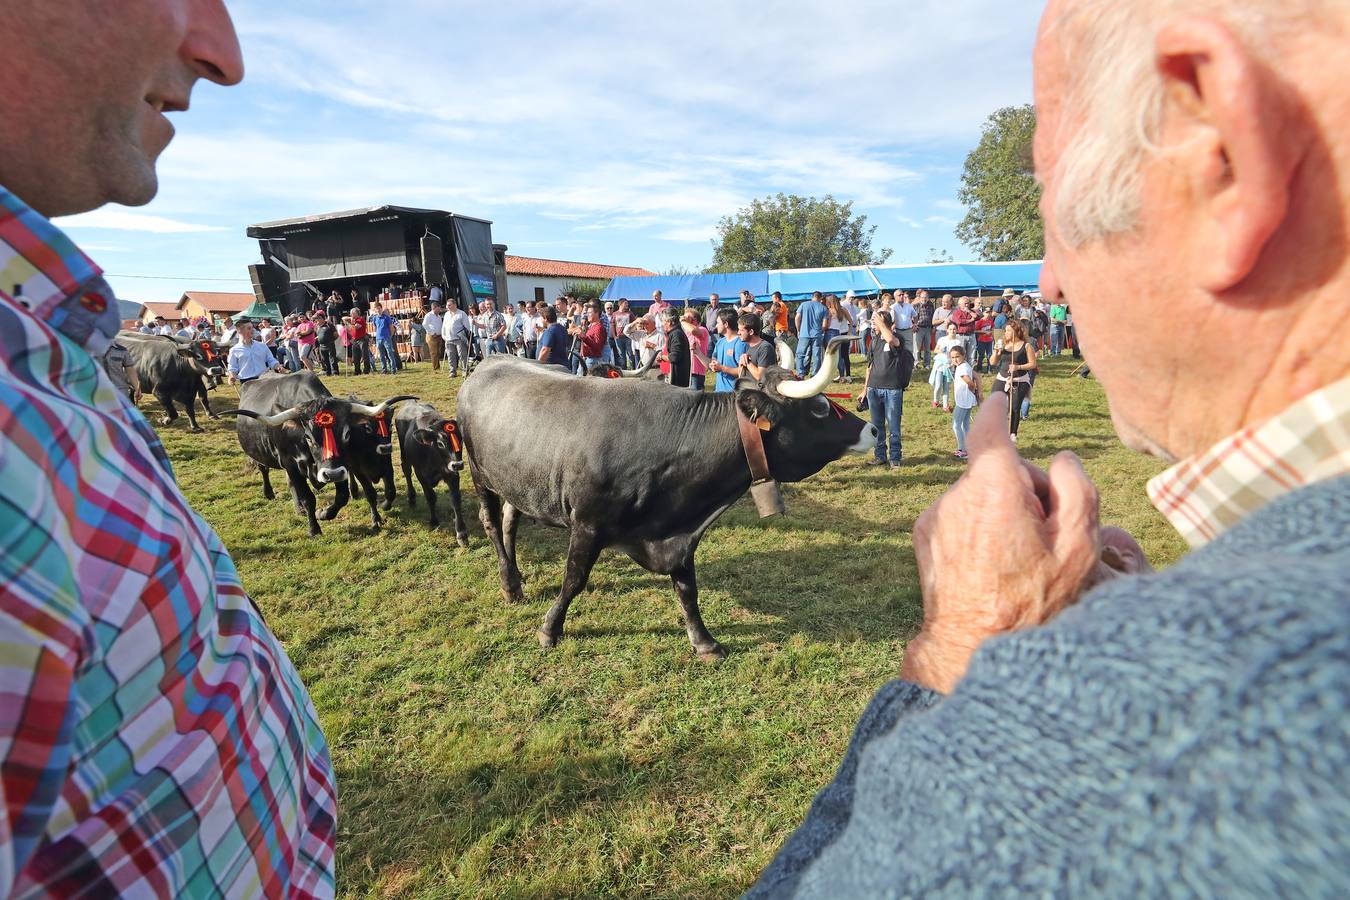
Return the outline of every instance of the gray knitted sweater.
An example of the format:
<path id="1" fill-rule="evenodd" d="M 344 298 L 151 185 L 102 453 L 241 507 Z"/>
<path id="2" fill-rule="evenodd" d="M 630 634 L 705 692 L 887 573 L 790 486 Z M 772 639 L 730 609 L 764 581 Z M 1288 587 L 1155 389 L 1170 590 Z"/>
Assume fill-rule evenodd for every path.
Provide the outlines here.
<path id="1" fill-rule="evenodd" d="M 1350 897 L 1350 477 L 1286 495 L 1163 573 L 1108 582 L 1045 627 L 989 641 L 977 652 L 965 678 L 947 698 L 898 680 L 883 687 L 863 714 L 839 771 L 747 896 L 1069 896 Z"/>

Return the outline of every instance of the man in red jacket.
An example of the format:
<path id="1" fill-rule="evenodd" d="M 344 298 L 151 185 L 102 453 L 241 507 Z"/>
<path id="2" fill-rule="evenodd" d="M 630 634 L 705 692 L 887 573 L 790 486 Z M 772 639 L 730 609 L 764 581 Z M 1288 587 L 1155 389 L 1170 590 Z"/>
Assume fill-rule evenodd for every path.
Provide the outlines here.
<path id="1" fill-rule="evenodd" d="M 373 359 L 370 354 L 367 321 L 361 309 L 357 306 L 352 312 L 349 331 L 353 361 L 353 373 L 358 375 L 364 373 L 369 374 L 373 372 Z"/>
<path id="2" fill-rule="evenodd" d="M 581 337 L 581 353 L 582 361 L 587 371 L 602 363 L 608 338 L 602 319 L 602 309 L 599 301 L 594 301 L 588 307 L 586 327 L 572 329 L 572 335 Z"/>

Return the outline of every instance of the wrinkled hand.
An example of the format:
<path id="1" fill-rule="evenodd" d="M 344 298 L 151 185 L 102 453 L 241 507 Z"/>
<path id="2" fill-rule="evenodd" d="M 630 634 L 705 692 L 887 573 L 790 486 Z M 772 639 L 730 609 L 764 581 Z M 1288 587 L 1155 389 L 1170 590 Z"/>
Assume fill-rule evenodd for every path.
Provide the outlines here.
<path id="1" fill-rule="evenodd" d="M 964 477 L 916 520 L 913 539 L 923 595 L 925 620 L 923 628 L 907 647 L 901 677 L 947 694 L 960 681 L 975 650 L 991 636 L 1042 624 L 1076 601 L 1088 587 L 1119 574 L 1145 571 L 1148 565 L 1140 546 L 1122 530 L 1098 527 L 1098 493 L 1074 453 L 1059 453 L 1045 472 L 1021 460 L 1007 433 L 1008 397 L 996 391 L 981 408 L 969 436 L 970 465 Z"/>

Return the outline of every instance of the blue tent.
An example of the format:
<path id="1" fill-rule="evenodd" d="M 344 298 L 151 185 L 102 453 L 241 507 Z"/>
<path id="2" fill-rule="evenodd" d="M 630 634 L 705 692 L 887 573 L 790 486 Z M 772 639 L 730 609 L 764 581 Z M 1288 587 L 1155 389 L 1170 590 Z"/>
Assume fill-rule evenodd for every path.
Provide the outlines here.
<path id="1" fill-rule="evenodd" d="M 1039 285 L 1041 261 L 986 263 L 957 263 L 777 270 L 758 272 L 672 276 L 619 277 L 612 280 L 601 299 L 614 300 L 625 297 L 635 304 L 649 303 L 652 292 L 659 289 L 671 301 L 706 301 L 711 293 L 733 298 L 744 288 L 758 298 L 765 298 L 775 291 L 781 292 L 786 300 L 795 301 L 808 297 L 815 291 L 843 295 L 850 290 L 859 295 L 873 295 L 885 290 L 914 290 L 922 288 L 955 292 L 1000 291 L 1006 288 L 1034 291 Z"/>
<path id="2" fill-rule="evenodd" d="M 713 292 L 724 298 L 738 296 L 742 289 L 748 290 L 756 297 L 767 296 L 768 272 L 749 272 L 743 273 L 704 274 L 673 276 L 624 276 L 613 278 L 600 299 L 607 300 L 629 299 L 633 304 L 650 304 L 652 291 L 661 290 L 665 299 L 707 301 Z"/>
<path id="3" fill-rule="evenodd" d="M 960 291 L 1013 289 L 1022 290 L 1035 290 L 1039 283 L 1041 262 L 1030 262 L 938 264 L 898 266 L 875 266 L 870 268 L 881 287 L 887 290 L 912 290 L 919 289 Z"/>
<path id="4" fill-rule="evenodd" d="M 815 292 L 832 293 L 842 296 L 850 290 L 859 296 L 879 293 L 879 283 L 871 276 L 867 267 L 850 267 L 786 270 L 776 270 L 769 273 L 769 292 L 781 292 L 785 300 L 792 301 L 808 298 Z"/>

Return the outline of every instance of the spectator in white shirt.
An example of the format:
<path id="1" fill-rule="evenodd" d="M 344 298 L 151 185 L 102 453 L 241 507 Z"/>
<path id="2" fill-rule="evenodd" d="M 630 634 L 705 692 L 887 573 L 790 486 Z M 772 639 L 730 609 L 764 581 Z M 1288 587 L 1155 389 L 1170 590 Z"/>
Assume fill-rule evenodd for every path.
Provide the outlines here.
<path id="1" fill-rule="evenodd" d="M 427 335 L 428 349 L 434 371 L 439 371 L 441 359 L 445 349 L 445 343 L 442 333 L 444 321 L 444 307 L 437 294 L 439 287 L 432 287 L 433 299 L 431 303 L 431 310 L 423 317 L 423 326 Z"/>
<path id="2" fill-rule="evenodd" d="M 448 367 L 450 371 L 450 377 L 455 377 L 462 366 L 465 377 L 469 374 L 470 360 L 470 344 L 474 336 L 474 324 L 468 315 L 458 308 L 457 302 L 452 299 L 447 301 L 447 308 L 442 327 L 442 335 L 444 339 Z"/>
<path id="3" fill-rule="evenodd" d="M 908 296 L 904 291 L 896 293 L 895 299 L 889 309 L 894 324 L 893 331 L 908 345 L 912 345 L 911 334 L 915 309 Z"/>
<path id="4" fill-rule="evenodd" d="M 520 306 L 522 319 L 520 328 L 521 340 L 524 351 L 524 357 L 532 359 L 536 357 L 538 338 L 538 329 L 535 310 L 532 304 L 521 302 Z"/>
<path id="5" fill-rule="evenodd" d="M 243 319 L 237 326 L 239 342 L 230 349 L 227 362 L 228 378 L 231 384 L 238 384 L 254 380 L 268 371 L 285 372 L 286 368 L 279 363 L 265 344 L 254 340 L 254 328 L 252 322 Z"/>

